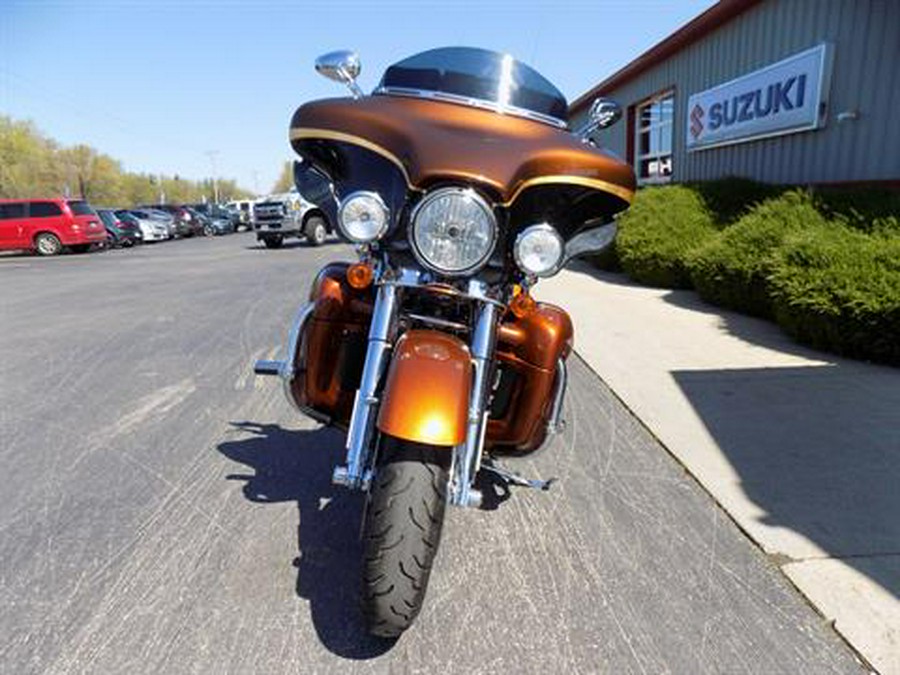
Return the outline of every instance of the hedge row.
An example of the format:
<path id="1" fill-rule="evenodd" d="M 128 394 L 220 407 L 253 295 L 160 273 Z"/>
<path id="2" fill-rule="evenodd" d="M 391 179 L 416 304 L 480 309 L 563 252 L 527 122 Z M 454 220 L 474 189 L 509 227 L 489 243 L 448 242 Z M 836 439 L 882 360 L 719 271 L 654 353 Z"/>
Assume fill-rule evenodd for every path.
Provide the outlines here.
<path id="1" fill-rule="evenodd" d="M 616 251 L 621 268 L 631 277 L 644 284 L 673 288 L 690 288 L 691 282 L 686 262 L 689 253 L 716 233 L 713 219 L 703 200 L 696 191 L 684 186 L 646 188 L 642 190 L 632 206 L 619 220 L 619 228 L 616 240 Z"/>
<path id="2" fill-rule="evenodd" d="M 900 365 L 900 236 L 872 236 L 843 227 L 834 227 L 821 231 L 802 231 L 789 236 L 776 255 L 769 280 L 775 317 L 779 325 L 797 340 L 821 349 L 849 356 Z"/>
<path id="3" fill-rule="evenodd" d="M 827 221 L 814 207 L 810 198 L 800 192 L 788 192 L 782 196 L 761 203 L 715 237 L 711 237 L 689 252 L 684 263 L 688 269 L 693 286 L 705 300 L 731 309 L 766 318 L 774 318 L 768 279 L 771 274 L 775 254 L 790 234 L 808 229 L 820 229 L 829 227 Z"/>
<path id="4" fill-rule="evenodd" d="M 631 209 L 621 217 L 615 253 L 625 273 L 641 283 L 672 288 L 694 288 L 709 302 L 754 315 L 771 318 L 799 341 L 837 353 L 900 365 L 900 195 L 869 190 L 816 193 L 732 179 L 702 185 L 653 187 L 641 190 Z"/>

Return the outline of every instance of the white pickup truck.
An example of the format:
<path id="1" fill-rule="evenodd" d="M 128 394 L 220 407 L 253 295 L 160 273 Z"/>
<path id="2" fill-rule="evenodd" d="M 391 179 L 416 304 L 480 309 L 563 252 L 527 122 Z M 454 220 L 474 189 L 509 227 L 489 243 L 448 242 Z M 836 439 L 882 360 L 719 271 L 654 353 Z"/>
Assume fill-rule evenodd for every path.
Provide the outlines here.
<path id="1" fill-rule="evenodd" d="M 296 189 L 289 192 L 272 195 L 255 203 L 253 207 L 253 226 L 258 241 L 263 241 L 267 248 L 280 248 L 286 237 L 305 237 L 310 245 L 318 246 L 324 243 L 329 232 L 333 232 L 333 227 L 324 212 L 315 205 L 304 199 Z"/>

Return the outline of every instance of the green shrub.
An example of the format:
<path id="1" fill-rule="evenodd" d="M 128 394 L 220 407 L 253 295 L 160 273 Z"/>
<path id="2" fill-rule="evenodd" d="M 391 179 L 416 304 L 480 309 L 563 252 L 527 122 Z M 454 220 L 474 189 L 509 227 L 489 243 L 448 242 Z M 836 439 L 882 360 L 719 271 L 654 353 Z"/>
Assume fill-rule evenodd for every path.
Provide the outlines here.
<path id="1" fill-rule="evenodd" d="M 778 197 L 763 202 L 692 253 L 687 262 L 692 283 L 702 297 L 709 302 L 750 314 L 769 318 L 773 316 L 767 278 L 770 274 L 773 256 L 786 237 L 794 232 L 810 229 L 820 229 L 828 227 L 827 221 L 815 208 L 809 195 L 800 191 L 789 191 Z"/>
<path id="2" fill-rule="evenodd" d="M 690 279 L 683 261 L 691 251 L 714 234 L 715 230 L 712 218 L 699 195 L 693 190 L 684 186 L 648 187 L 639 191 L 631 208 L 619 218 L 619 230 L 616 242 L 616 253 L 623 270 L 632 278 L 640 283 L 670 288 L 690 288 Z"/>
<path id="3" fill-rule="evenodd" d="M 728 177 L 717 180 L 691 184 L 692 189 L 698 192 L 717 223 L 724 225 L 732 223 L 759 203 L 778 196 L 787 191 L 789 187 L 763 183 L 746 178 L 736 177 Z"/>
<path id="4" fill-rule="evenodd" d="M 801 342 L 839 354 L 900 365 L 900 236 L 873 236 L 844 228 L 834 227 L 827 230 L 796 232 L 789 237 L 774 259 L 770 279 L 776 320 L 785 331 Z"/>

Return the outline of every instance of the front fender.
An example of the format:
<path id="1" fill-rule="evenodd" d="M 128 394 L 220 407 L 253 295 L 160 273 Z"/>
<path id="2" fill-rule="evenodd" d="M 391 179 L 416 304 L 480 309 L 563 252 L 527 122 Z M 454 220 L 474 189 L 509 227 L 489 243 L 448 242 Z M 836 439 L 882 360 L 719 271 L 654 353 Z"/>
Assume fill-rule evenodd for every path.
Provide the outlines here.
<path id="1" fill-rule="evenodd" d="M 441 446 L 457 446 L 465 440 L 468 404 L 472 377 L 471 357 L 465 344 L 456 337 L 432 330 L 409 330 L 398 340 L 389 369 L 376 424 L 381 432 L 397 438 L 425 444 Z"/>

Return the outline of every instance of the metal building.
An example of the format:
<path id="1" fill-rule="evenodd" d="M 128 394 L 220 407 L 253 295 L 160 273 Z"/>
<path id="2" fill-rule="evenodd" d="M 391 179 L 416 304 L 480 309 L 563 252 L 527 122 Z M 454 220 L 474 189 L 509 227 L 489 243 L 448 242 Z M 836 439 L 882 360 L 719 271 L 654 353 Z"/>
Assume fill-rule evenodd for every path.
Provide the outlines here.
<path id="1" fill-rule="evenodd" d="M 641 184 L 704 180 L 737 175 L 773 183 L 812 184 L 900 180 L 900 0 L 723 0 L 572 102 L 570 109 L 576 129 L 582 123 L 593 100 L 600 95 L 617 101 L 624 109 L 623 121 L 593 135 L 599 144 L 629 160 Z"/>

